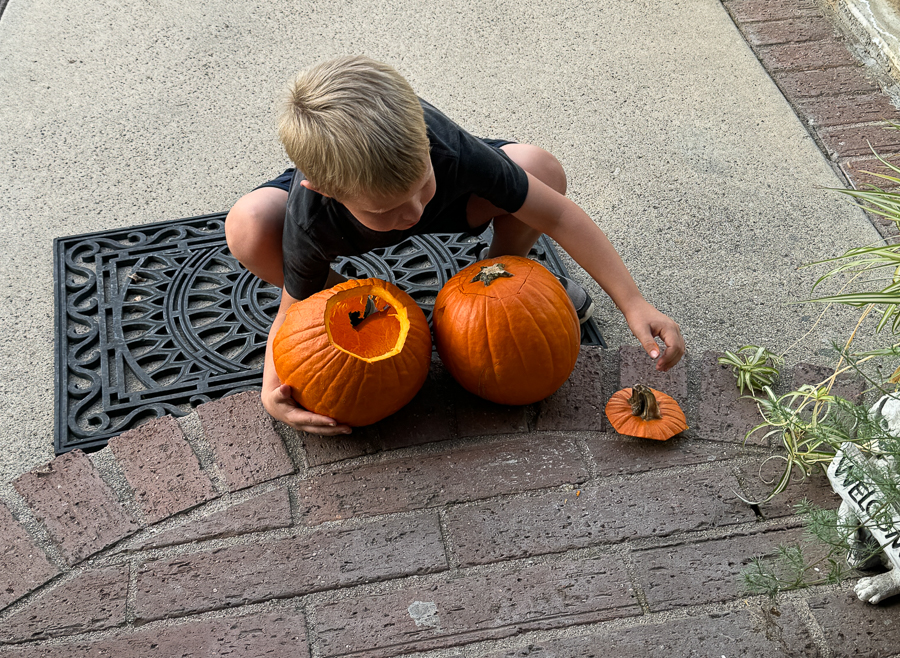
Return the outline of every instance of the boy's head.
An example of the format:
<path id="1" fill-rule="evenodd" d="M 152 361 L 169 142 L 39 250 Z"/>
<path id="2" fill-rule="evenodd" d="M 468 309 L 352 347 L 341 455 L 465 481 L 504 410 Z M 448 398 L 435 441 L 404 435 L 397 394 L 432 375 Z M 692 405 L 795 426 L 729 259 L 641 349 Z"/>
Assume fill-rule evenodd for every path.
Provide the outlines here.
<path id="1" fill-rule="evenodd" d="M 289 157 L 317 191 L 340 200 L 368 194 L 383 196 L 402 194 L 413 188 L 426 175 L 429 159 L 429 143 L 422 109 L 416 95 L 406 80 L 392 67 L 365 57 L 351 56 L 326 61 L 296 75 L 287 88 L 278 122 L 279 136 Z"/>

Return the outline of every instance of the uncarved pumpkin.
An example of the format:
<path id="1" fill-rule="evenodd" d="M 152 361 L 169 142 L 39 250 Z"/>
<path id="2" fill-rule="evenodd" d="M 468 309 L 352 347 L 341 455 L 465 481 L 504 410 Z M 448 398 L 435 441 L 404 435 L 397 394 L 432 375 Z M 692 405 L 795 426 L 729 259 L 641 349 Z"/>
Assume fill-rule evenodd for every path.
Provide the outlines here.
<path id="1" fill-rule="evenodd" d="M 454 378 L 468 391 L 497 403 L 515 405 L 529 404 L 548 397 L 566 381 L 575 367 L 580 347 L 580 327 L 574 307 L 559 280 L 539 263 L 523 257 L 508 256 L 484 260 L 463 269 L 442 288 L 436 299 L 432 321 L 436 345 L 441 359 Z"/>
<path id="2" fill-rule="evenodd" d="M 304 408 L 351 426 L 361 426 L 373 423 L 397 411 L 409 402 L 424 384 L 430 365 L 432 344 L 428 324 L 423 312 L 410 296 L 392 284 L 378 279 L 349 280 L 292 305 L 273 342 L 273 355 L 276 372 L 282 382 L 291 386 L 294 399 Z"/>
<path id="3" fill-rule="evenodd" d="M 666 440 L 688 428 L 685 415 L 678 404 L 671 396 L 651 388 L 639 384 L 631 388 L 625 388 L 613 394 L 606 406 L 606 415 L 615 430 L 621 434 L 657 440 Z"/>

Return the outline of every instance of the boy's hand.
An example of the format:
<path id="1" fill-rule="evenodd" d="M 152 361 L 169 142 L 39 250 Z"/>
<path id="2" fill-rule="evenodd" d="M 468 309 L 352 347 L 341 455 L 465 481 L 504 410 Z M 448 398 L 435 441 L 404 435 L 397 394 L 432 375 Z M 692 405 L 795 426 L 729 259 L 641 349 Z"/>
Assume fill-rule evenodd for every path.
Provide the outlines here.
<path id="1" fill-rule="evenodd" d="M 351 433 L 351 428 L 346 425 L 338 424 L 333 419 L 305 410 L 296 403 L 291 394 L 291 389 L 289 385 L 283 384 L 276 388 L 268 394 L 263 394 L 262 399 L 264 407 L 272 417 L 283 422 L 297 430 L 310 433 L 330 436 Z"/>
<path id="2" fill-rule="evenodd" d="M 666 371 L 676 364 L 683 356 L 685 349 L 684 341 L 678 324 L 673 320 L 660 312 L 649 303 L 645 303 L 624 313 L 629 327 L 650 357 L 654 359 L 659 358 L 656 365 L 657 371 Z M 666 346 L 662 353 L 655 339 L 657 337 L 661 338 Z"/>

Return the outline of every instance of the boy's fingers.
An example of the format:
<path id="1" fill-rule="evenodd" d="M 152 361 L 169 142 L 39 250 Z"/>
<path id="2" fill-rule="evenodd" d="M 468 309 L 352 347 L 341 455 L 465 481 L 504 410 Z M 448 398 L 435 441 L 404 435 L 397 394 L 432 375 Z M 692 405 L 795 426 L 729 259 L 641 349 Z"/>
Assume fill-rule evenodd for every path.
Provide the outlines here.
<path id="1" fill-rule="evenodd" d="M 282 420 L 287 424 L 297 430 L 315 434 L 331 436 L 341 434 L 350 434 L 352 430 L 350 426 L 338 423 L 332 418 L 311 412 L 299 406 L 291 394 L 291 386 L 282 383 L 275 392 L 276 403 L 290 408 L 283 414 Z"/>

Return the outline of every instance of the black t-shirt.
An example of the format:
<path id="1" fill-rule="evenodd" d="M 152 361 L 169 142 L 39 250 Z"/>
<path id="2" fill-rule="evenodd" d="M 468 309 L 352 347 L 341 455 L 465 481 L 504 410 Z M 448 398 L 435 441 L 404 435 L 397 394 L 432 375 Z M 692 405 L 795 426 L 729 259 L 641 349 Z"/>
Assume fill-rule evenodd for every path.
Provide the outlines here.
<path id="1" fill-rule="evenodd" d="M 471 135 L 425 101 L 421 101 L 424 112 L 436 185 L 435 195 L 425 208 L 421 220 L 410 229 L 381 232 L 364 227 L 341 203 L 310 190 L 299 184 L 303 174 L 296 172 L 289 192 L 283 238 L 283 252 L 285 287 L 292 298 L 303 299 L 323 289 L 331 262 L 338 257 L 359 255 L 376 248 L 392 246 L 413 235 L 421 234 L 466 231 L 465 209 L 469 196 L 474 194 L 511 213 L 518 211 L 524 203 L 529 188 L 525 172 L 502 151 Z"/>

